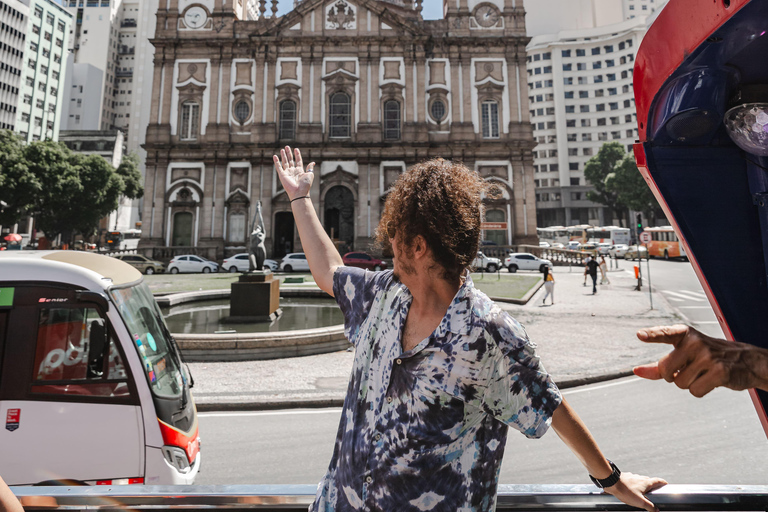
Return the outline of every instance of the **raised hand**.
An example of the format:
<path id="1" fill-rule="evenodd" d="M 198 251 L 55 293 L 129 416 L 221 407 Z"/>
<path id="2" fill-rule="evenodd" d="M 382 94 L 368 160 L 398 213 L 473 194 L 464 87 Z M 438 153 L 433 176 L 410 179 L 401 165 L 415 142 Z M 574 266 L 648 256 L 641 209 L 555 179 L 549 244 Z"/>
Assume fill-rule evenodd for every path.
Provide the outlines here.
<path id="1" fill-rule="evenodd" d="M 305 172 L 300 151 L 297 147 L 293 152 L 289 146 L 287 146 L 280 151 L 280 157 L 273 155 L 274 164 L 279 178 L 290 200 L 303 197 L 309 196 L 309 194 L 314 177 L 313 170 L 315 163 L 313 162 L 309 163 Z"/>
<path id="2" fill-rule="evenodd" d="M 646 343 L 664 343 L 672 345 L 674 349 L 657 362 L 637 367 L 633 370 L 636 375 L 651 380 L 664 379 L 668 382 L 674 382 L 680 389 L 688 389 L 693 396 L 702 397 L 717 387 L 722 386 L 735 390 L 741 390 L 757 387 L 765 390 L 768 380 L 768 351 L 748 344 L 712 338 L 687 325 L 675 325 L 638 330 L 637 337 Z"/>

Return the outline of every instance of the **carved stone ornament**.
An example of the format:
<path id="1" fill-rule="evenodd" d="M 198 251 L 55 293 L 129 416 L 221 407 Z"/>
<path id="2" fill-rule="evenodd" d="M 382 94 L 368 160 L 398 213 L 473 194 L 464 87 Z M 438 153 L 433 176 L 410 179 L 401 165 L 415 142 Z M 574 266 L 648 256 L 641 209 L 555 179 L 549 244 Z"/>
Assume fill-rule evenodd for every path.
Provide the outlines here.
<path id="1" fill-rule="evenodd" d="M 326 29 L 356 29 L 356 15 L 355 10 L 350 4 L 343 0 L 339 0 L 331 5 L 327 12 Z"/>
<path id="2" fill-rule="evenodd" d="M 197 72 L 198 68 L 196 64 L 189 64 L 187 68 L 187 72 L 188 71 L 190 75 L 194 75 Z"/>
<path id="3" fill-rule="evenodd" d="M 489 199 L 496 200 L 503 198 L 503 191 L 499 186 L 494 184 L 488 187 L 487 192 L 487 196 Z"/>

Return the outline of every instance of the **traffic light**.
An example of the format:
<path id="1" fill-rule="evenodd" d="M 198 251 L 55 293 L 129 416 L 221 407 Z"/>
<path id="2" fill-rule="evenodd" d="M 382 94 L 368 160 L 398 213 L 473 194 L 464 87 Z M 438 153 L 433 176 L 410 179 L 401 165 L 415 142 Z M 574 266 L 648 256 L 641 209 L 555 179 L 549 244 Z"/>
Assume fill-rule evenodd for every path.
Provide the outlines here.
<path id="1" fill-rule="evenodd" d="M 636 213 L 636 220 L 637 232 L 639 235 L 642 231 L 643 233 L 643 228 L 642 213 Z"/>

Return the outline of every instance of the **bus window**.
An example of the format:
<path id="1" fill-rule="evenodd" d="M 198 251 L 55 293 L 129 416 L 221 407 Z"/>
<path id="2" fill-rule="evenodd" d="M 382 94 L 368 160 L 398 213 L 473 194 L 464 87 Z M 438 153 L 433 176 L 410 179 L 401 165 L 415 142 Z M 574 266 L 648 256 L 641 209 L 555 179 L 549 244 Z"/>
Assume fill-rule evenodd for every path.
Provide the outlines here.
<path id="1" fill-rule="evenodd" d="M 105 319 L 93 308 L 44 308 L 39 309 L 38 334 L 33 371 L 32 393 L 56 394 L 107 397 L 123 397 L 129 395 L 125 366 L 112 338 L 108 332 Z"/>

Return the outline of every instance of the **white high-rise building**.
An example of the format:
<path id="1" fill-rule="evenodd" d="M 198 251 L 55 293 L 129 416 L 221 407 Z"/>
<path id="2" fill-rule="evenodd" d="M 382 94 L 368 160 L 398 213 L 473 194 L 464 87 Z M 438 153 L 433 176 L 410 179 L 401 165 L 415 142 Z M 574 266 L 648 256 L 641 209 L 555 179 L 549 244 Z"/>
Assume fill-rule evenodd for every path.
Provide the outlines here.
<path id="1" fill-rule="evenodd" d="M 68 96 L 63 126 L 68 130 L 109 130 L 115 127 L 117 118 L 115 93 L 116 89 L 116 79 L 127 71 L 119 67 L 118 52 L 120 28 L 121 0 L 66 0 L 67 10 L 76 18 L 71 33 L 69 48 L 70 54 L 67 64 L 68 76 L 66 87 Z"/>
<path id="2" fill-rule="evenodd" d="M 532 37 L 548 34 L 553 34 L 566 30 L 576 30 L 594 28 L 614 24 L 637 17 L 646 17 L 663 6 L 667 0 L 524 0 L 524 6 L 526 13 L 526 33 Z"/>
<path id="3" fill-rule="evenodd" d="M 58 3 L 52 0 L 30 0 L 25 44 L 16 48 L 23 47 L 25 52 L 22 70 L 22 81 L 19 92 L 20 101 L 18 106 L 15 130 L 27 141 L 42 140 L 57 140 L 59 131 L 63 127 L 62 118 L 66 96 L 63 86 L 65 82 L 66 70 L 65 64 L 69 33 L 73 17 Z"/>
<path id="4" fill-rule="evenodd" d="M 22 81 L 24 52 L 29 10 L 28 3 L 17 0 L 0 0 L 0 129 L 14 130 L 16 125 L 17 111 L 19 103 L 19 94 Z"/>
<path id="5" fill-rule="evenodd" d="M 617 221 L 605 206 L 587 200 L 586 196 L 591 187 L 584 178 L 584 165 L 606 142 L 620 142 L 629 153 L 637 136 L 636 118 L 632 75 L 636 52 L 647 30 L 648 10 L 658 11 L 665 1 L 655 0 L 573 0 L 584 9 L 579 17 L 573 6 L 562 6 L 565 13 L 554 10 L 559 15 L 547 16 L 527 12 L 527 24 L 532 15 L 533 28 L 550 23 L 565 25 L 569 16 L 578 29 L 534 36 L 526 48 L 530 111 L 534 138 L 538 143 L 533 152 L 538 226 L 589 224 L 611 224 Z M 600 19 L 614 19 L 616 23 L 597 25 Z M 548 0 L 540 3 L 550 6 L 560 0 Z M 630 14 L 639 10 L 647 15 L 637 16 Z"/>

